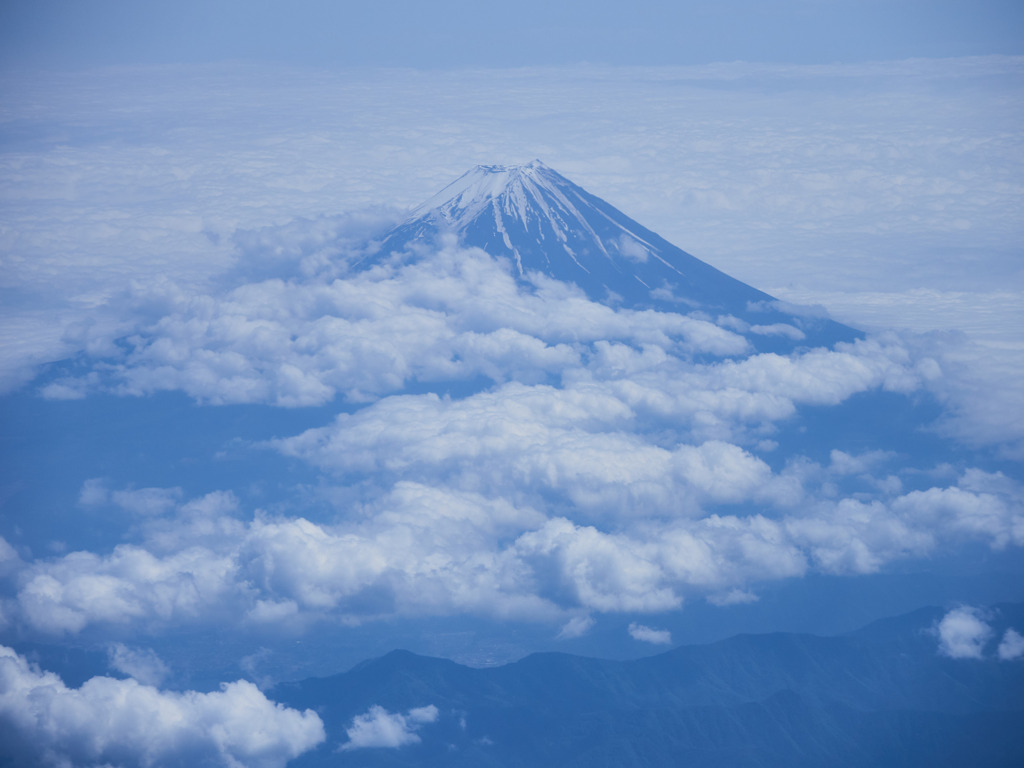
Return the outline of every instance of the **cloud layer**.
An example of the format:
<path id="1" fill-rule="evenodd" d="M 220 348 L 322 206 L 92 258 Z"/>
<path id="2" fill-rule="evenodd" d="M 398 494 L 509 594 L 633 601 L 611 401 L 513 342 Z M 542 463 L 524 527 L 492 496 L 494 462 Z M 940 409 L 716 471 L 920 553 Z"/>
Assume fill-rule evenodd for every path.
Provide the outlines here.
<path id="1" fill-rule="evenodd" d="M 324 740 L 319 717 L 278 706 L 244 680 L 210 693 L 183 690 L 167 637 L 245 638 L 248 672 L 265 659 L 269 681 L 284 675 L 268 647 L 284 636 L 296 656 L 326 637 L 374 656 L 404 628 L 444 624 L 455 634 L 489 623 L 568 645 L 614 636 L 631 652 L 680 641 L 679 613 L 702 601 L 724 615 L 781 584 L 814 575 L 845 578 L 931 568 L 929 558 L 1024 547 L 1024 414 L 1017 384 L 1024 376 L 1020 339 L 1021 59 L 999 58 L 810 68 L 745 65 L 624 70 L 593 67 L 509 72 L 303 72 L 232 67 L 1 77 L 0 383 L 7 407 L 39 409 L 39 434 L 68 436 L 48 457 L 1 487 L 0 604 L 0 641 L 92 648 L 121 679 L 94 676 L 77 689 L 27 663 L 22 648 L 0 650 L 0 714 L 25 760 L 43 764 L 212 764 L 280 766 Z M 638 311 L 588 300 L 580 290 L 534 274 L 521 284 L 504 261 L 445 239 L 360 269 L 379 234 L 473 163 L 520 162 L 538 157 L 669 240 L 780 299 L 838 308 L 839 319 L 873 331 L 859 342 L 809 349 L 791 325 L 760 325 L 679 305 L 680 312 Z M 1020 662 L 1021 634 L 973 608 L 956 608 L 937 623 L 935 641 L 944 657 Z M 375 706 L 350 722 L 342 751 L 411 746 L 443 715 L 430 704 L 400 713 Z M 130 440 L 88 421 L 96 403 L 128 403 L 139 416 Z M 194 418 L 151 433 L 147 416 L 170 402 Z M 35 535 L 19 525 L 49 510 L 74 523 Z M 765 340 L 792 340 L 792 352 L 756 354 Z M 12 452 L 33 439 L 10 430 Z"/>
<path id="2" fill-rule="evenodd" d="M 538 156 L 663 236 L 757 287 L 787 298 L 850 308 L 841 318 L 856 325 L 877 317 L 879 291 L 889 295 L 883 325 L 899 325 L 914 291 L 930 290 L 945 312 L 916 313 L 919 329 L 982 324 L 1012 334 L 1019 325 L 1008 313 L 974 312 L 987 291 L 1020 292 L 1016 253 L 1020 232 L 1020 59 L 993 57 L 820 67 L 741 64 L 649 69 L 580 68 L 434 73 L 373 71 L 334 73 L 236 67 L 123 70 L 58 76 L 24 73 L 4 81 L 10 141 L 0 156 L 8 231 L 2 285 L 26 298 L 6 305 L 2 340 L 8 384 L 25 380 L 23 365 L 58 359 L 80 347 L 82 330 L 119 327 L 120 317 L 101 311 L 104 302 L 136 281 L 149 285 L 168 275 L 191 289 L 232 264 L 236 241 L 245 253 L 244 273 L 252 275 L 272 264 L 291 273 L 323 263 L 332 243 L 386 222 L 378 206 L 393 205 L 392 218 L 429 196 L 474 163 L 521 162 Z M 302 217 L 312 224 L 299 238 L 284 238 L 271 227 Z"/>
<path id="3" fill-rule="evenodd" d="M 288 408 L 339 402 L 346 408 L 328 423 L 246 448 L 304 463 L 320 474 L 318 513 L 289 501 L 273 512 L 245 507 L 230 488 L 186 500 L 181 486 L 112 488 L 100 478 L 84 478 L 76 503 L 96 514 L 115 509 L 132 520 L 120 543 L 105 551 L 79 551 L 13 563 L 3 614 L 15 625 L 52 636 L 115 626 L 156 633 L 171 626 L 294 624 L 297 628 L 324 620 L 360 624 L 388 617 L 465 615 L 557 623 L 564 638 L 587 632 L 593 613 L 674 611 L 694 597 L 722 606 L 754 600 L 758 584 L 816 574 L 875 574 L 893 562 L 944 553 L 971 541 L 997 549 L 1024 544 L 1024 496 L 1017 481 L 997 470 L 942 466 L 892 450 L 881 434 L 868 450 L 801 453 L 805 432 L 827 428 L 800 421 L 804 413 L 850 406 L 852 420 L 881 395 L 917 399 L 941 390 L 945 370 L 929 351 L 889 332 L 828 348 L 796 348 L 791 354 L 755 353 L 747 335 L 759 333 L 735 318 L 613 308 L 587 300 L 577 289 L 534 274 L 525 286 L 512 279 L 507 263 L 447 240 L 365 270 L 353 270 L 345 253 L 290 278 L 246 279 L 206 293 L 186 293 L 170 283 L 132 294 L 131 333 L 116 339 L 96 329 L 70 373 L 52 378 L 39 392 L 55 401 L 107 394 L 140 397 L 178 389 L 206 408 L 239 403 Z M 114 649 L 119 665 L 143 670 L 145 660 Z M 789 452 L 778 456 L 779 440 L 789 440 Z M 827 430 L 813 439 L 835 445 Z"/>
<path id="4" fill-rule="evenodd" d="M 535 275 L 526 287 L 513 281 L 506 263 L 448 242 L 369 270 L 350 272 L 341 254 L 334 268 L 287 280 L 271 278 L 200 296 L 165 290 L 140 301 L 135 332 L 80 360 L 81 373 L 52 380 L 41 394 L 58 399 L 107 392 L 132 397 L 175 388 L 209 406 L 236 402 L 295 408 L 346 398 L 351 407 L 328 424 L 250 447 L 304 462 L 322 474 L 328 516 L 318 519 L 294 504 L 277 515 L 245 508 L 228 489 L 183 502 L 181 487 L 110 488 L 98 477 L 84 480 L 77 503 L 95 513 L 116 508 L 133 520 L 131 537 L 106 552 L 81 551 L 17 564 L 6 613 L 12 620 L 48 634 L 77 633 L 91 626 L 163 627 L 220 620 L 240 624 L 331 618 L 357 623 L 389 616 L 468 614 L 563 623 L 563 637 L 585 632 L 588 613 L 675 610 L 693 595 L 721 605 L 753 599 L 751 585 L 814 573 L 873 574 L 895 561 L 948 551 L 964 540 L 999 548 L 1024 544 L 1021 487 L 1002 473 L 967 467 L 955 474 L 878 447 L 857 455 L 834 448 L 823 463 L 798 452 L 776 458 L 777 439 L 805 410 L 835 408 L 856 397 L 921 396 L 944 379 L 941 365 L 894 334 L 784 354 L 755 354 L 736 318 L 615 309 L 589 301 L 575 289 Z M 464 395 L 407 392 L 462 383 Z M 927 481 L 936 471 L 948 475 L 944 485 Z"/>
<path id="5" fill-rule="evenodd" d="M 574 473 L 547 462 L 550 472 L 516 470 L 508 486 L 483 458 L 477 462 L 488 481 L 443 470 L 429 483 L 373 472 L 378 488 L 368 488 L 363 501 L 338 507 L 334 522 L 244 512 L 230 494 L 217 493 L 183 503 L 160 519 L 146 518 L 138 542 L 121 544 L 106 553 L 79 552 L 13 565 L 16 588 L 4 606 L 9 619 L 46 634 L 78 633 L 87 627 L 133 626 L 153 632 L 170 625 L 199 625 L 214 621 L 236 626 L 333 618 L 356 624 L 383 617 L 466 614 L 534 621 L 566 622 L 564 637 L 588 630 L 587 612 L 660 612 L 679 608 L 687 597 L 702 596 L 719 605 L 750 600 L 751 585 L 815 572 L 852 575 L 874 573 L 899 560 L 951 551 L 971 540 L 997 549 L 1024 544 L 1024 509 L 1020 487 L 1006 478 L 972 469 L 950 486 L 900 492 L 898 482 L 886 484 L 871 498 L 835 498 L 834 485 L 873 461 L 836 452 L 828 468 L 804 462 L 778 473 L 734 446 L 706 444 L 681 458 L 672 456 L 635 478 L 624 476 L 606 486 L 578 482 L 580 471 L 595 472 L 609 461 L 599 454 Z M 962 654 L 971 641 L 955 626 L 975 627 L 968 614 L 952 616 L 944 633 L 950 655 Z M 722 492 L 703 459 L 707 450 L 717 463 L 739 462 L 727 472 L 753 472 L 752 482 L 724 481 Z M 116 649 L 118 664 L 159 670 L 159 663 Z M 732 505 L 755 504 L 754 513 L 706 511 L 724 500 Z"/>

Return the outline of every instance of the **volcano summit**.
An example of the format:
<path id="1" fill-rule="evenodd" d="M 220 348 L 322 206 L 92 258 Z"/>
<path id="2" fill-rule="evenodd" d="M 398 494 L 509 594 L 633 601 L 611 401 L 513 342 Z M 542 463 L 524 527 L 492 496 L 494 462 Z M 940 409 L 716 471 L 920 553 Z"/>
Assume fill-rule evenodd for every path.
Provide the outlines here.
<path id="1" fill-rule="evenodd" d="M 661 238 L 603 200 L 580 187 L 538 160 L 524 165 L 478 165 L 413 210 L 405 222 L 387 234 L 371 263 L 421 242 L 429 242 L 446 233 L 456 234 L 462 246 L 477 247 L 492 255 L 510 258 L 516 278 L 529 284 L 534 273 L 577 285 L 591 300 L 612 305 L 677 312 L 700 312 L 750 335 L 759 351 L 790 349 L 796 345 L 818 346 L 852 340 L 859 335 L 855 330 L 821 317 L 784 310 L 777 299 L 724 273 Z"/>

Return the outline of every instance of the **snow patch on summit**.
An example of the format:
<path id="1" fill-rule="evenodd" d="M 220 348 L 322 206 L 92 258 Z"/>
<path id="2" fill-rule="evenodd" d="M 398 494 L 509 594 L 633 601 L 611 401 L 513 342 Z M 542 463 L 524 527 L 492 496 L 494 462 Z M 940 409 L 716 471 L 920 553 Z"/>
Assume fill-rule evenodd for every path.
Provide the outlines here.
<path id="1" fill-rule="evenodd" d="M 524 229 L 543 241 L 551 233 L 562 249 L 579 268 L 589 272 L 569 243 L 571 233 L 586 233 L 590 240 L 605 257 L 612 258 L 584 214 L 566 193 L 567 181 L 538 159 L 524 165 L 478 165 L 415 209 L 410 215 L 409 222 L 431 218 L 457 232 L 465 232 L 488 208 L 493 217 L 495 230 L 514 257 L 518 273 L 524 275 L 523 255 L 509 234 L 510 229 Z"/>
<path id="2" fill-rule="evenodd" d="M 533 198 L 542 208 L 546 209 L 541 191 L 558 194 L 556 185 L 551 182 L 558 175 L 539 160 L 523 165 L 479 165 L 470 170 L 412 211 L 409 220 L 415 220 L 433 213 L 440 216 L 448 224 L 457 230 L 464 227 L 501 197 L 504 211 L 523 221 L 528 221 L 530 214 L 529 198 Z"/>

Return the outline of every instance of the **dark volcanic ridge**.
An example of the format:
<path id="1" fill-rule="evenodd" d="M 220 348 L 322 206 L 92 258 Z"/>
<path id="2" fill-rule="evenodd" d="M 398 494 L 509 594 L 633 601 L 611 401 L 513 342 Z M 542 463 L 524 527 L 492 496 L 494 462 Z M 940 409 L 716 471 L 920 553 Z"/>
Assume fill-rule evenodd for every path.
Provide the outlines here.
<path id="1" fill-rule="evenodd" d="M 1002 604 L 991 609 L 995 631 L 981 658 L 950 658 L 940 654 L 936 625 L 945 611 L 933 607 L 874 623 L 856 632 L 831 637 L 786 633 L 740 635 L 712 644 L 680 647 L 658 655 L 631 661 L 612 661 L 555 653 L 534 654 L 512 664 L 481 670 L 400 650 L 363 663 L 344 674 L 277 686 L 272 697 L 295 707 L 316 709 L 327 726 L 329 744 L 296 761 L 296 765 L 564 766 L 681 765 L 805 766 L 1020 765 L 1024 760 L 1024 659 L 998 660 L 997 640 L 1009 627 L 1024 627 L 1024 604 Z M 376 706 L 395 714 L 430 706 L 438 708 L 436 719 L 416 731 L 416 741 L 398 749 L 369 749 L 335 752 L 355 718 Z"/>

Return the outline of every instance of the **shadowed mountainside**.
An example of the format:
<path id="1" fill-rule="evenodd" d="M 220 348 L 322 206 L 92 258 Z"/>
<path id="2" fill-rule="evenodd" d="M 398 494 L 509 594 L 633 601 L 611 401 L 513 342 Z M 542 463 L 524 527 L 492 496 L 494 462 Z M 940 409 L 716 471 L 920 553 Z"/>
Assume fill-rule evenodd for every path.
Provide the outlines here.
<path id="1" fill-rule="evenodd" d="M 953 659 L 939 655 L 934 626 L 944 612 L 931 608 L 876 623 L 854 633 L 833 637 L 792 634 L 742 635 L 708 645 L 688 646 L 634 661 L 608 661 L 552 653 L 532 655 L 506 666 L 480 670 L 400 651 L 361 664 L 345 674 L 278 686 L 272 696 L 292 706 L 316 708 L 328 728 L 328 743 L 294 765 L 437 766 L 805 766 L 1020 765 L 1024 757 L 1024 660 L 998 661 L 993 648 L 1006 627 L 1024 627 L 1024 605 L 1006 604 L 993 609 L 994 638 L 983 659 Z M 397 748 L 368 748 L 337 751 L 355 717 L 378 705 L 393 714 L 431 705 L 439 709 L 436 721 L 415 728 L 413 742 Z"/>
<path id="2" fill-rule="evenodd" d="M 377 253 L 362 263 L 364 267 L 421 244 L 429 244 L 445 233 L 454 234 L 462 246 L 480 248 L 492 255 L 510 258 L 514 276 L 529 284 L 535 274 L 577 285 L 593 301 L 633 308 L 687 313 L 697 311 L 716 318 L 731 317 L 724 325 L 746 332 L 758 351 L 778 351 L 799 346 L 818 346 L 856 339 L 859 332 L 826 318 L 813 316 L 779 303 L 775 298 L 734 278 L 678 248 L 537 160 L 524 165 L 476 166 L 411 212 L 408 220 L 385 236 Z"/>

